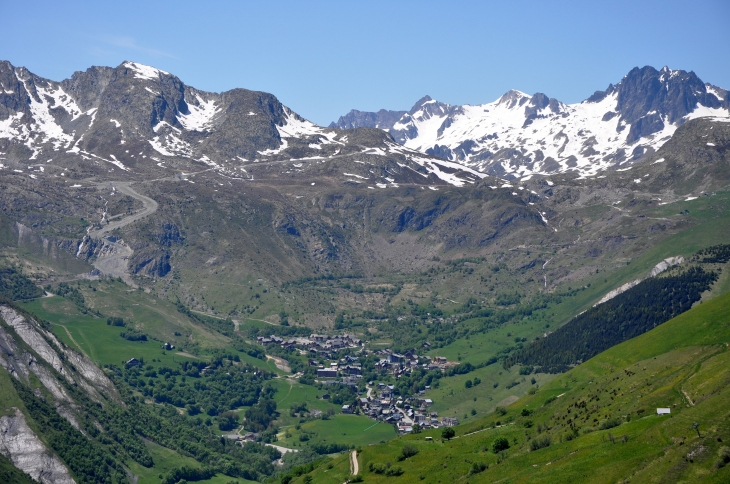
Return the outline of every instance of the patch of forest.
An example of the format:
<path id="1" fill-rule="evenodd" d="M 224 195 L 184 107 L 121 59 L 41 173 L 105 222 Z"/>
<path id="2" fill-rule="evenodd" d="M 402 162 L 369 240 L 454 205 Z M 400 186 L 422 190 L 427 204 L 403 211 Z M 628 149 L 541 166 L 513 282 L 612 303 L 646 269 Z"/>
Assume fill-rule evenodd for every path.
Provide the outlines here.
<path id="1" fill-rule="evenodd" d="M 694 303 L 700 300 L 702 293 L 710 288 L 711 284 L 717 280 L 717 273 L 694 266 L 679 274 L 646 279 L 634 287 L 606 302 L 583 312 L 553 333 L 526 346 L 506 359 L 504 363 L 506 368 L 519 364 L 538 367 L 541 372 L 558 373 L 565 372 L 572 366 L 585 361 L 613 346 L 640 335 L 690 309 Z"/>
<path id="2" fill-rule="evenodd" d="M 42 296 L 44 292 L 41 288 L 37 286 L 27 277 L 13 268 L 0 268 L 0 296 L 12 301 L 15 300 L 24 300 L 36 298 Z"/>

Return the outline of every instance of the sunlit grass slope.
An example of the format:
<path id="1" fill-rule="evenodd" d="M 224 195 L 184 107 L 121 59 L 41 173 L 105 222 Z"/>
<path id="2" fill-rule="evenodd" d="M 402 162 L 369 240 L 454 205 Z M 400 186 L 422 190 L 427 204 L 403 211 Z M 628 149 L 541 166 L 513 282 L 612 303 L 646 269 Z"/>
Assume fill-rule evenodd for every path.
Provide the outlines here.
<path id="1" fill-rule="evenodd" d="M 456 438 L 443 442 L 440 429 L 397 439 L 385 444 L 360 448 L 359 463 L 364 482 L 417 482 L 430 483 L 465 482 L 543 483 L 568 482 L 575 483 L 730 482 L 730 466 L 722 466 L 719 454 L 730 440 L 730 293 L 698 306 L 641 336 L 612 348 L 546 384 L 534 395 L 528 395 L 506 408 L 505 414 L 495 413 L 456 428 Z M 341 456 L 330 469 L 322 467 L 313 472 L 313 482 L 343 482 L 348 476 L 347 456 Z M 370 463 L 402 468 L 401 477 L 392 477 L 370 471 Z M 415 445 L 417 455 L 398 461 L 405 444 Z M 501 453 L 492 452 L 497 438 L 505 438 L 510 447 Z M 657 407 L 672 409 L 669 416 L 657 416 Z"/>

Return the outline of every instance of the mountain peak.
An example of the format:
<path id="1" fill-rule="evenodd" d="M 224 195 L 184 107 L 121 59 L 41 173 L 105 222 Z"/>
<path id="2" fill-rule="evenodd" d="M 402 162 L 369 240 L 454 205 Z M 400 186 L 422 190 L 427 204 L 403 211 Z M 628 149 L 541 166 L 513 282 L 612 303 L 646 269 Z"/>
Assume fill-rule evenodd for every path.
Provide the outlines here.
<path id="1" fill-rule="evenodd" d="M 521 91 L 512 89 L 500 97 L 497 104 L 507 104 L 507 107 L 510 109 L 516 106 L 521 106 L 531 98 L 529 95 Z"/>
<path id="2" fill-rule="evenodd" d="M 416 102 L 413 106 L 409 112 L 409 114 L 413 114 L 419 110 L 424 104 L 435 101 L 428 95 L 425 95 Z"/>
<path id="3" fill-rule="evenodd" d="M 382 109 L 376 112 L 365 112 L 353 109 L 349 113 L 339 118 L 337 122 L 330 123 L 329 128 L 345 129 L 364 128 L 377 128 L 389 131 L 392 127 L 407 111 L 394 111 Z"/>

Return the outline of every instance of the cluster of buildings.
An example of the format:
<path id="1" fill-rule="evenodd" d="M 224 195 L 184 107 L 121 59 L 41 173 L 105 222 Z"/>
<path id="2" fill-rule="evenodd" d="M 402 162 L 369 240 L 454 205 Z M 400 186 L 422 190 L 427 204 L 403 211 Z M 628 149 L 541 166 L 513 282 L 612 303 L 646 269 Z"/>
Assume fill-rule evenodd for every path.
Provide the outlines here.
<path id="1" fill-rule="evenodd" d="M 394 395 L 394 385 L 369 382 L 367 396 L 360 397 L 355 405 L 342 405 L 342 412 L 346 414 L 358 412 L 377 420 L 397 425 L 400 433 L 410 433 L 416 424 L 423 429 L 458 425 L 458 419 L 449 417 L 439 418 L 436 412 L 429 411 L 429 407 L 433 404 L 432 400 L 424 397 L 424 392 L 419 392 L 418 396 L 402 398 Z M 317 377 L 322 384 L 346 384 L 354 387 L 362 379 L 363 369 L 357 357 L 348 355 L 330 362 L 320 363 L 321 359 L 332 360 L 338 351 L 345 349 L 363 347 L 363 341 L 351 335 L 336 335 L 312 334 L 307 338 L 301 337 L 286 339 L 273 335 L 266 337 L 258 337 L 257 342 L 262 345 L 278 345 L 286 349 L 298 349 L 304 355 L 306 351 L 313 357 L 309 359 L 309 366 L 317 366 Z M 376 370 L 390 374 L 396 378 L 410 373 L 417 368 L 444 371 L 458 362 L 448 362 L 445 357 L 420 356 L 415 348 L 398 353 L 386 348 L 373 353 L 379 358 L 375 365 Z M 423 350 L 428 350 L 431 345 L 424 342 Z M 364 349 L 364 354 L 371 353 Z"/>
<path id="2" fill-rule="evenodd" d="M 329 357 L 334 352 L 348 348 L 356 348 L 362 346 L 362 341 L 351 335 L 336 335 L 332 336 L 319 334 L 312 334 L 307 338 L 299 337 L 286 339 L 273 335 L 266 337 L 261 336 L 256 339 L 258 343 L 265 346 L 273 344 L 278 345 L 285 349 L 298 349 L 315 354 Z"/>
<path id="3" fill-rule="evenodd" d="M 389 349 L 384 349 L 376 352 L 375 354 L 380 357 L 379 361 L 375 365 L 377 370 L 386 370 L 386 372 L 393 374 L 396 378 L 404 374 L 409 373 L 415 368 L 419 367 L 428 370 L 444 370 L 449 366 L 455 364 L 447 361 L 445 357 L 418 356 L 415 349 L 407 350 L 401 354 L 395 353 Z"/>
<path id="4" fill-rule="evenodd" d="M 416 368 L 422 368 L 428 370 L 444 370 L 455 362 L 448 362 L 445 357 L 420 356 L 413 350 L 406 350 L 403 354 L 395 353 L 388 348 L 374 352 L 379 358 L 375 365 L 376 370 L 391 374 L 397 378 L 412 371 Z M 362 374 L 362 366 L 357 362 L 358 358 L 349 355 L 328 364 L 330 366 L 322 365 L 312 359 L 309 360 L 310 366 L 318 366 L 317 377 L 321 379 L 329 379 L 341 377 L 360 378 Z"/>
<path id="5" fill-rule="evenodd" d="M 396 424 L 401 433 L 411 433 L 414 425 L 418 424 L 422 430 L 423 429 L 458 425 L 458 419 L 449 417 L 439 418 L 437 413 L 429 411 L 429 407 L 433 404 L 432 399 L 419 397 L 400 398 L 394 395 L 394 386 L 380 383 L 368 388 L 368 396 L 359 398 L 358 405 L 362 413 L 374 419 L 388 423 Z M 354 409 L 346 404 L 342 409 L 343 413 L 352 413 Z"/>
<path id="6" fill-rule="evenodd" d="M 326 379 L 337 378 L 341 376 L 345 378 L 341 381 L 346 384 L 362 378 L 362 366 L 358 361 L 358 357 L 348 355 L 339 360 L 331 363 L 327 366 L 320 364 L 317 360 L 309 359 L 309 366 L 317 366 L 317 378 Z"/>

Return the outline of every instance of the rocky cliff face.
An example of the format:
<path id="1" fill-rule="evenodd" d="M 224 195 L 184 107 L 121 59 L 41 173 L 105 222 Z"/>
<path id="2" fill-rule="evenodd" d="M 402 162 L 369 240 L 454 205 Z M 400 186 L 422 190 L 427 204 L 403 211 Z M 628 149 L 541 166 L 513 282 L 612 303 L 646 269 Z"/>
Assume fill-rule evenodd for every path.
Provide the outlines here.
<path id="1" fill-rule="evenodd" d="M 64 407 L 69 420 L 73 425 L 78 427 L 73 416 L 75 403 L 59 383 L 51 369 L 71 384 L 81 386 L 94 401 L 102 403 L 107 399 L 121 403 L 117 390 L 102 370 L 86 357 L 65 346 L 51 333 L 43 328 L 35 321 L 26 317 L 7 305 L 0 305 L 0 317 L 14 333 L 14 335 L 0 324 L 0 365 L 14 377 L 28 384 L 31 373 L 35 375 L 54 397 L 57 407 Z M 47 364 L 39 364 L 38 359 Z M 21 341 L 15 340 L 16 335 Z"/>
<path id="2" fill-rule="evenodd" d="M 382 109 L 377 112 L 365 112 L 353 109 L 347 114 L 339 118 L 337 122 L 333 122 L 328 126 L 331 128 L 345 129 L 364 128 L 379 128 L 388 131 L 407 111 L 394 111 Z"/>
<path id="3" fill-rule="evenodd" d="M 69 471 L 59 458 L 50 451 L 28 425 L 24 415 L 18 408 L 11 408 L 12 414 L 0 417 L 0 453 L 9 458 L 13 465 L 43 484 L 76 484 L 71 476 Z"/>
<path id="4" fill-rule="evenodd" d="M 0 309 L 0 367 L 21 385 L 31 389 L 36 396 L 43 399 L 51 408 L 85 436 L 89 437 L 87 430 L 80 422 L 87 418 L 85 406 L 91 402 L 102 407 L 123 404 L 116 388 L 103 371 L 85 356 L 66 347 L 49 331 L 44 328 L 36 321 L 7 304 L 1 304 Z M 4 415 L 0 419 L 0 453 L 9 459 L 13 465 L 42 483 L 54 484 L 74 482 L 68 469 L 55 453 L 49 449 L 27 423 L 26 415 L 16 407 L 4 410 Z M 3 389 L 13 395 L 13 387 Z"/>

